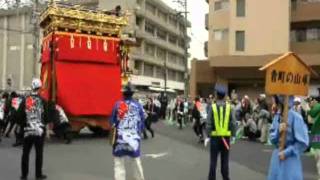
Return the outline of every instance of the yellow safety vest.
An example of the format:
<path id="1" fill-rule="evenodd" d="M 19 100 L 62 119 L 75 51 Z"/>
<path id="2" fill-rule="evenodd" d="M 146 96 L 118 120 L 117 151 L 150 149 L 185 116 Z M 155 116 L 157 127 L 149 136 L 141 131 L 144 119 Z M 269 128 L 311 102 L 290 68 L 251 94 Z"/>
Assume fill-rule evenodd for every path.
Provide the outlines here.
<path id="1" fill-rule="evenodd" d="M 220 118 L 219 118 L 217 105 L 215 104 L 212 105 L 213 117 L 213 119 L 215 127 L 215 131 L 213 131 L 211 132 L 211 136 L 215 136 L 214 137 L 218 136 L 222 137 L 220 136 L 230 137 L 231 135 L 231 131 L 229 131 L 229 125 L 231 110 L 231 105 L 228 103 L 226 103 L 226 108 L 224 119 L 223 121 L 223 106 L 220 106 L 219 110 L 220 112 Z"/>

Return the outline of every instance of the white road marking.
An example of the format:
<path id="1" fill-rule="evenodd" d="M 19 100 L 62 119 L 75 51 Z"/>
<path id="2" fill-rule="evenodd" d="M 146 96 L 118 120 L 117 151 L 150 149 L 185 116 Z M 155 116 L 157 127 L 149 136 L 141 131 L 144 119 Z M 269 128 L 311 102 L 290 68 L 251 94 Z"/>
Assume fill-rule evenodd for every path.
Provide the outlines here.
<path id="1" fill-rule="evenodd" d="M 161 157 L 167 156 L 169 154 L 166 152 L 162 153 L 152 154 L 147 154 L 143 155 L 146 157 L 150 157 L 154 159 L 157 159 Z"/>
<path id="2" fill-rule="evenodd" d="M 269 153 L 273 151 L 272 149 L 263 149 L 263 152 Z"/>

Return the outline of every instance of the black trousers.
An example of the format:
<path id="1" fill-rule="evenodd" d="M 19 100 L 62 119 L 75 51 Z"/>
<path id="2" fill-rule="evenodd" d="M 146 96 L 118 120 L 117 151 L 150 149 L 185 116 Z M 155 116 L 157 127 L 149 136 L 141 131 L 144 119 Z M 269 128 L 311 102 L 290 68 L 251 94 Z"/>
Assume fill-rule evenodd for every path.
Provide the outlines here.
<path id="1" fill-rule="evenodd" d="M 21 166 L 22 172 L 22 177 L 26 177 L 28 176 L 29 166 L 29 156 L 33 145 L 35 146 L 36 160 L 36 177 L 40 177 L 42 174 L 43 155 L 44 141 L 45 137 L 43 136 L 32 136 L 24 138 L 23 145 L 23 150 Z"/>
<path id="2" fill-rule="evenodd" d="M 5 124 L 4 120 L 0 119 L 0 141 L 3 134 L 3 130 L 5 126 Z"/>
<path id="3" fill-rule="evenodd" d="M 161 105 L 160 112 L 160 118 L 165 119 L 166 119 L 166 105 Z"/>
<path id="4" fill-rule="evenodd" d="M 221 137 L 213 137 L 211 138 L 210 155 L 210 167 L 208 180 L 216 180 L 216 171 L 218 155 L 221 154 L 220 158 L 221 160 L 221 172 L 223 179 L 224 180 L 230 180 L 229 175 L 229 149 L 228 151 L 224 144 Z M 225 138 L 225 139 L 229 146 L 230 146 L 230 140 L 229 138 Z"/>
<path id="5" fill-rule="evenodd" d="M 200 121 L 200 119 L 196 118 L 194 118 L 195 122 L 194 121 L 193 129 L 196 135 L 200 137 L 203 137 L 203 126 Z"/>
<path id="6" fill-rule="evenodd" d="M 12 131 L 15 126 L 16 123 L 13 121 L 9 121 L 11 122 L 7 122 L 9 123 L 5 126 L 9 127 L 7 131 L 6 133 L 5 131 L 5 135 L 8 136 L 10 135 Z"/>
<path id="7" fill-rule="evenodd" d="M 154 132 L 151 126 L 152 124 L 152 122 L 151 117 L 146 118 L 148 119 L 145 119 L 144 125 L 145 123 L 145 129 L 143 130 L 144 138 L 148 138 L 147 131 L 145 130 L 148 130 L 151 134 L 153 138 L 154 136 Z"/>
<path id="8" fill-rule="evenodd" d="M 179 128 L 182 129 L 183 121 L 182 123 L 183 119 L 183 115 L 182 114 L 178 114 L 177 117 L 177 119 L 179 124 Z"/>
<path id="9" fill-rule="evenodd" d="M 23 132 L 24 134 L 23 129 L 20 125 L 16 124 L 15 129 L 14 131 L 16 140 L 16 144 L 22 144 L 23 140 Z"/>

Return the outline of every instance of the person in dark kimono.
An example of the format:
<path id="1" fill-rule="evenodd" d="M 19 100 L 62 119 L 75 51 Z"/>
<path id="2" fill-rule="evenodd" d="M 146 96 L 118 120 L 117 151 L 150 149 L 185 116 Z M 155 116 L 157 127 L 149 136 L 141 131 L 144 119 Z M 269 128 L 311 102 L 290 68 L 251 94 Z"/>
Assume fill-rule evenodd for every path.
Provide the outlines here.
<path id="1" fill-rule="evenodd" d="M 149 98 L 147 103 L 144 108 L 147 115 L 147 116 L 144 123 L 145 124 L 145 128 L 143 132 L 144 135 L 144 139 L 148 139 L 147 130 L 151 133 L 152 139 L 154 136 L 154 131 L 151 126 L 154 121 L 155 123 L 158 119 L 158 108 L 155 104 L 152 98 Z"/>
<path id="2" fill-rule="evenodd" d="M 177 101 L 176 107 L 177 119 L 180 131 L 183 127 L 184 111 L 184 103 L 182 99 L 180 97 Z"/>
<path id="3" fill-rule="evenodd" d="M 70 144 L 72 141 L 72 128 L 66 115 L 62 107 L 58 105 L 56 105 L 55 110 L 55 116 L 53 126 L 53 131 L 58 137 L 62 137 L 65 141 L 66 144 Z"/>
<path id="4" fill-rule="evenodd" d="M 53 117 L 54 107 L 51 103 L 47 103 L 39 94 L 40 89 L 42 84 L 40 79 L 32 79 L 32 93 L 25 98 L 21 103 L 18 110 L 18 116 L 20 116 L 18 123 L 22 126 L 23 130 L 23 150 L 21 162 L 21 169 L 22 173 L 21 176 L 21 180 L 27 180 L 29 169 L 29 157 L 32 147 L 35 146 L 36 158 L 35 162 L 36 166 L 35 170 L 36 180 L 42 180 L 47 178 L 47 176 L 43 174 L 42 170 L 43 162 L 43 152 L 46 130 L 46 125 L 49 121 L 49 117 Z"/>
<path id="5" fill-rule="evenodd" d="M 161 104 L 160 113 L 160 118 L 164 119 L 165 121 L 166 117 L 166 113 L 168 104 L 168 98 L 166 94 L 162 92 L 161 93 L 159 97 L 159 100 Z"/>
<path id="6" fill-rule="evenodd" d="M 20 102 L 20 100 L 17 93 L 14 91 L 10 94 L 10 98 L 8 100 L 8 106 L 7 104 L 8 109 L 8 113 L 6 127 L 7 125 L 6 129 L 9 129 L 5 132 L 5 136 L 9 138 L 12 131 L 15 127 L 16 123 L 16 112 Z"/>
<path id="7" fill-rule="evenodd" d="M 2 131 L 1 134 L 5 135 L 8 124 L 9 123 L 8 118 L 9 111 L 10 105 L 10 97 L 8 92 L 4 92 L 2 96 L 2 99 L 1 99 L 4 104 L 3 107 L 3 123 L 4 123 L 2 128 L 1 131 Z"/>
<path id="8" fill-rule="evenodd" d="M 19 146 L 23 144 L 23 130 L 19 124 L 16 122 L 22 121 L 18 119 L 20 118 L 18 115 L 18 109 L 23 99 L 23 97 L 21 97 L 16 94 L 12 95 L 13 98 L 11 100 L 11 105 L 8 120 L 9 118 L 11 122 L 10 128 L 12 128 L 11 126 L 14 126 L 14 133 L 16 141 L 15 142 L 12 146 L 15 147 Z M 8 133 L 10 133 L 11 129 L 10 130 L 9 128 Z"/>
<path id="9" fill-rule="evenodd" d="M 6 126 L 7 112 L 6 107 L 6 103 L 8 99 L 8 94 L 6 93 L 4 93 L 1 98 L 0 101 L 0 143 L 2 139 L 2 135 L 4 134 Z"/>

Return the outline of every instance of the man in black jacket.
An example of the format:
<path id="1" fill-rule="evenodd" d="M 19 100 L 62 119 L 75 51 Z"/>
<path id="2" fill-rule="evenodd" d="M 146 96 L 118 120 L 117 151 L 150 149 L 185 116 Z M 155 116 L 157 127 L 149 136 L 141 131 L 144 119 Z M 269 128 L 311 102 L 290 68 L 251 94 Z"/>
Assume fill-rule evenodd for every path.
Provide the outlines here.
<path id="1" fill-rule="evenodd" d="M 36 156 L 36 179 L 41 180 L 46 179 L 46 175 L 42 174 L 43 155 L 44 141 L 45 139 L 46 123 L 48 123 L 48 119 L 50 110 L 49 104 L 44 101 L 40 96 L 38 92 L 41 87 L 42 82 L 38 79 L 33 79 L 32 84 L 32 91 L 31 95 L 29 95 L 22 101 L 18 111 L 21 121 L 20 123 L 23 129 L 24 140 L 23 141 L 23 151 L 21 165 L 22 174 L 21 176 L 21 180 L 26 180 L 28 175 L 29 165 L 29 157 L 31 149 L 33 145 L 35 146 Z"/>
<path id="2" fill-rule="evenodd" d="M 145 129 L 143 130 L 144 138 L 144 139 L 148 139 L 147 130 L 151 133 L 152 139 L 154 136 L 154 131 L 151 126 L 153 122 L 155 122 L 159 119 L 158 114 L 159 109 L 158 108 L 155 104 L 153 99 L 151 98 L 149 98 L 147 103 L 144 107 L 145 110 L 147 114 L 147 116 L 145 120 Z"/>
<path id="3" fill-rule="evenodd" d="M 184 111 L 184 103 L 182 99 L 183 98 L 178 98 L 178 100 L 175 108 L 176 110 L 177 115 L 177 119 L 179 126 L 180 131 L 183 127 L 183 123 Z"/>
<path id="4" fill-rule="evenodd" d="M 8 93 L 4 92 L 0 100 L 0 143 L 1 141 L 2 135 L 5 133 L 7 121 L 7 115 L 8 113 L 7 108 L 6 104 L 7 106 L 8 97 L 9 97 Z"/>
<path id="5" fill-rule="evenodd" d="M 160 118 L 165 120 L 166 118 L 166 112 L 168 104 L 168 98 L 166 93 L 165 95 L 162 91 L 159 97 L 159 100 L 161 104 L 160 113 Z"/>

